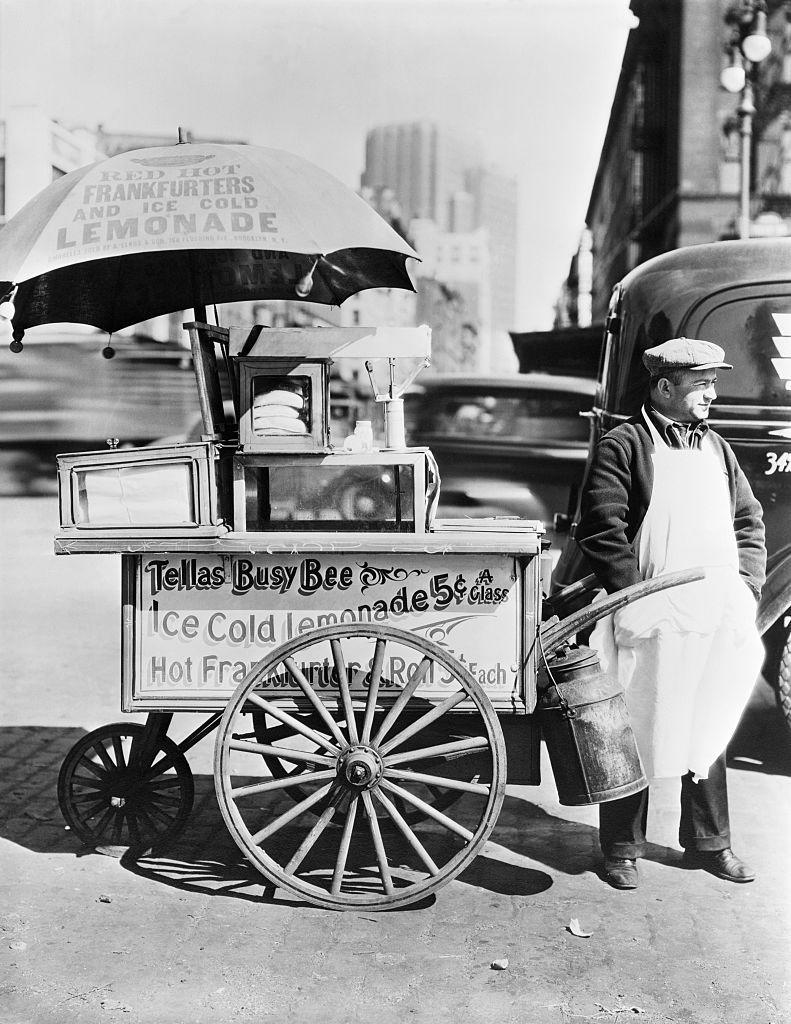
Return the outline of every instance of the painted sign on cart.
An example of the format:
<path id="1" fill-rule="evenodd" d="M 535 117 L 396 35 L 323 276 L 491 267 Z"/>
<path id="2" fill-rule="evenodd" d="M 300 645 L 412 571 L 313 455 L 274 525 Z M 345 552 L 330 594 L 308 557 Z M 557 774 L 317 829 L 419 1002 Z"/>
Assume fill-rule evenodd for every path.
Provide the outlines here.
<path id="1" fill-rule="evenodd" d="M 322 553 L 308 554 L 191 555 L 153 554 L 138 557 L 136 579 L 134 696 L 139 699 L 229 696 L 259 660 L 287 641 L 329 625 L 380 623 L 431 640 L 448 650 L 494 698 L 506 699 L 517 687 L 521 647 L 519 567 L 509 555 L 453 554 L 436 559 L 421 555 Z M 400 688 L 414 670 L 396 644 L 388 644 L 381 685 Z M 335 688 L 329 643 L 300 668 L 318 689 Z M 364 688 L 368 656 L 363 654 L 359 664 L 348 663 L 351 688 Z M 282 666 L 269 683 L 280 694 L 300 691 Z M 421 694 L 440 693 L 449 682 L 437 675 L 422 685 Z M 359 640 L 360 648 L 371 641 Z"/>

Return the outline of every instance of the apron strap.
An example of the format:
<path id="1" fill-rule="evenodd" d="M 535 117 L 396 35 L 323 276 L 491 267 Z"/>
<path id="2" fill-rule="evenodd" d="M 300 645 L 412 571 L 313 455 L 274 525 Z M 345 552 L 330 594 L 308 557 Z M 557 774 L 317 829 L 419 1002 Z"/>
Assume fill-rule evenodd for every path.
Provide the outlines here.
<path id="1" fill-rule="evenodd" d="M 656 428 L 645 406 L 642 406 L 641 413 L 650 432 L 655 447 L 662 443 L 665 447 L 670 447 L 665 438 L 662 437 Z"/>

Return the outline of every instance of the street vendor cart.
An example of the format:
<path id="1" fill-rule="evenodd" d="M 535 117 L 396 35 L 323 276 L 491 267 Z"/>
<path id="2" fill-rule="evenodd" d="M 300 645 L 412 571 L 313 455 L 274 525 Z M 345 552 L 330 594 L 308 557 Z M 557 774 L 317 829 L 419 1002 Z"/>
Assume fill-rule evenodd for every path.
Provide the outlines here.
<path id="1" fill-rule="evenodd" d="M 680 582 L 681 573 L 637 586 L 574 612 L 593 587 L 584 582 L 541 602 L 542 524 L 515 520 L 446 522 L 435 517 L 440 481 L 430 450 L 406 445 L 401 391 L 429 360 L 429 329 L 220 327 L 216 304 L 291 299 L 334 305 L 367 288 L 414 289 L 406 264 L 419 255 L 361 198 L 315 165 L 282 150 L 222 143 L 189 144 L 179 131 L 179 144 L 124 152 L 71 172 L 44 189 L 5 224 L 0 252 L 0 320 L 11 324 L 11 351 L 21 354 L 26 330 L 53 323 L 87 323 L 109 334 L 102 355 L 113 359 L 112 333 L 153 317 L 192 307 L 195 319 L 187 327 L 203 428 L 199 441 L 131 449 L 110 437 L 107 450 L 59 456 L 59 554 L 121 554 L 122 710 L 147 713 L 146 723 L 110 724 L 87 734 L 68 753 L 57 781 L 60 806 L 72 832 L 90 848 L 125 848 L 136 854 L 162 848 L 182 830 L 193 802 L 193 778 L 184 753 L 216 729 L 215 785 L 221 813 L 236 844 L 270 883 L 325 908 L 394 908 L 421 898 L 458 874 L 481 848 L 495 823 L 508 782 L 538 783 L 540 718 L 562 803 L 615 799 L 646 785 L 620 693 L 609 690 L 591 653 L 567 643 L 583 625 L 641 594 Z M 384 427 L 384 444 L 375 445 L 371 423 L 358 423 L 349 437 L 332 436 L 330 368 L 344 357 L 364 360 Z M 205 719 L 178 744 L 167 733 L 174 712 L 205 713 Z"/>
<path id="2" fill-rule="evenodd" d="M 60 456 L 60 520 L 57 554 L 114 553 L 122 555 L 122 710 L 147 713 L 146 724 L 109 724 L 82 737 L 65 759 L 57 786 L 63 815 L 76 835 L 90 847 L 125 846 L 141 852 L 164 847 L 183 828 L 193 801 L 193 780 L 184 752 L 216 729 L 214 780 L 220 810 L 235 843 L 270 883 L 321 907 L 385 909 L 418 901 L 460 873 L 481 849 L 496 821 L 507 783 L 539 782 L 539 738 L 536 711 L 538 663 L 560 652 L 585 619 L 630 598 L 618 596 L 560 621 L 541 606 L 542 524 L 517 520 L 441 521 L 434 516 L 440 480 L 429 449 L 407 447 L 394 372 L 406 358 L 417 370 L 429 359 L 429 329 L 227 329 L 196 322 L 187 324 L 205 433 L 200 442 Z M 386 442 L 377 448 L 364 428 L 347 439 L 330 437 L 329 370 L 333 360 L 365 357 L 373 383 L 378 367 L 390 369 L 390 386 L 381 397 Z M 645 786 L 641 766 L 610 750 L 606 785 L 585 774 L 579 803 L 612 798 Z M 181 744 L 166 735 L 174 712 L 204 713 L 205 718 Z M 587 719 L 556 687 L 551 705 L 563 721 Z M 223 401 L 223 374 L 233 399 L 233 417 Z M 600 693 L 586 704 L 608 703 L 611 719 L 613 695 Z"/>

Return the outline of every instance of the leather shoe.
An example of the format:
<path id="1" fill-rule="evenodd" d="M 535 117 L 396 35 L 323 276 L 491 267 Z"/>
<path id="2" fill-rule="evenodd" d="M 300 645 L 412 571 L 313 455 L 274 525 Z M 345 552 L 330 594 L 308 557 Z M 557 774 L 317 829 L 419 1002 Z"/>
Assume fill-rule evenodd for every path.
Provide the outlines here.
<path id="1" fill-rule="evenodd" d="M 706 851 L 686 850 L 683 856 L 682 861 L 685 867 L 701 868 L 723 879 L 739 883 L 746 883 L 754 880 L 756 876 L 754 871 L 728 848 L 716 851 Z"/>
<path id="2" fill-rule="evenodd" d="M 615 888 L 625 890 L 638 888 L 638 875 L 636 859 L 618 858 L 605 858 L 604 865 L 604 880 Z"/>

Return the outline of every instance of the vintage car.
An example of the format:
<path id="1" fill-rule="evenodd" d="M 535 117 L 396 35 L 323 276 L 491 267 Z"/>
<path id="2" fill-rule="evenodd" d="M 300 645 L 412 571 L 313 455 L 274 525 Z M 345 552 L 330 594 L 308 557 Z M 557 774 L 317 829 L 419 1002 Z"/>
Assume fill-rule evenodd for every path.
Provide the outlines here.
<path id="1" fill-rule="evenodd" d="M 713 341 L 723 346 L 734 370 L 720 372 L 711 424 L 731 445 L 764 510 L 768 553 L 768 577 L 759 608 L 759 623 L 768 651 L 763 673 L 776 688 L 779 702 L 791 725 L 791 444 L 791 237 L 697 245 L 665 253 L 636 268 L 614 288 L 606 324 L 603 360 L 591 418 L 590 451 L 603 434 L 638 411 L 646 395 L 648 379 L 641 360 L 644 350 L 678 335 Z M 588 572 L 574 538 L 574 523 L 552 578 L 555 589 L 581 578 Z"/>
<path id="2" fill-rule="evenodd" d="M 588 425 L 583 416 L 591 407 L 596 386 L 593 380 L 543 373 L 525 373 L 506 377 L 464 376 L 449 374 L 428 375 L 405 395 L 405 419 L 410 444 L 430 446 L 438 465 L 441 479 L 439 510 L 442 516 L 460 518 L 511 516 L 544 521 L 551 539 L 554 513 L 566 511 L 576 500 L 576 488 L 581 478 L 587 452 Z"/>

